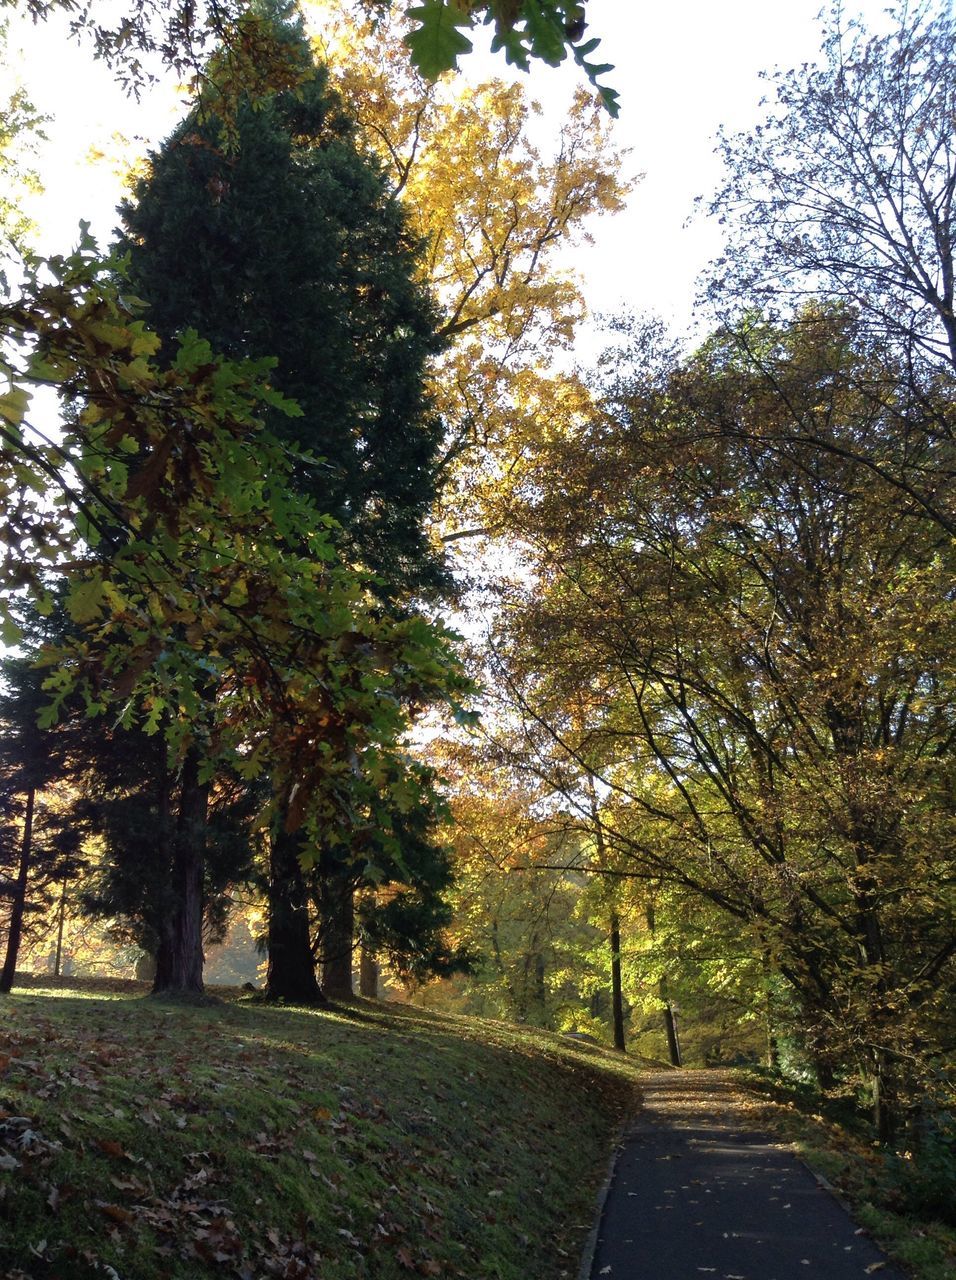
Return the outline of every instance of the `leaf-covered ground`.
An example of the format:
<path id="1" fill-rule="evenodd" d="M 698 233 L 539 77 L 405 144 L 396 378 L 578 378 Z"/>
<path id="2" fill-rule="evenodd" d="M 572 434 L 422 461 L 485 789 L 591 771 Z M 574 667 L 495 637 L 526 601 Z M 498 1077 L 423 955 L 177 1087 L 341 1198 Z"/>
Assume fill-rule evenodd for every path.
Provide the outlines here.
<path id="1" fill-rule="evenodd" d="M 581 1243 L 592 1223 L 594 1191 L 606 1163 L 613 1132 L 635 1095 L 635 1069 L 614 1055 L 556 1036 L 367 1002 L 318 1013 L 232 1001 L 206 1007 L 175 1006 L 146 1000 L 131 984 L 77 984 L 73 987 L 24 989 L 0 1001 L 0 1275 L 11 1280 L 117 1280 L 289 1277 L 304 1280 L 405 1280 L 416 1275 L 483 1280 L 555 1280 L 576 1274 Z"/>

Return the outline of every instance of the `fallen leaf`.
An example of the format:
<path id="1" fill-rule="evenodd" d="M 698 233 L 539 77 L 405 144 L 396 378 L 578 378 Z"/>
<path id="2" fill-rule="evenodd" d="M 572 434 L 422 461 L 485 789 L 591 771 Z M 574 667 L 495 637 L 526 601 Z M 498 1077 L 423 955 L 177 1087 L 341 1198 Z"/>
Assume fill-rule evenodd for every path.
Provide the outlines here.
<path id="1" fill-rule="evenodd" d="M 98 1203 L 99 1211 L 106 1217 L 117 1223 L 126 1224 L 133 1221 L 135 1215 L 130 1211 L 121 1206 L 103 1202 Z"/>
<path id="2" fill-rule="evenodd" d="M 118 1141 L 112 1140 L 97 1139 L 96 1144 L 103 1153 L 113 1158 L 119 1159 L 128 1158 L 128 1154 L 123 1147 Z"/>

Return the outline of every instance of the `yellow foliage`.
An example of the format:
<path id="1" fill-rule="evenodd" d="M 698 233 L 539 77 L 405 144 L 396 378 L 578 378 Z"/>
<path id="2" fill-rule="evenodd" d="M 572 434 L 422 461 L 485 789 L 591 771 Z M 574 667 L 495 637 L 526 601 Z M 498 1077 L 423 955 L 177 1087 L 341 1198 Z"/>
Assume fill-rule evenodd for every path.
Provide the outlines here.
<path id="1" fill-rule="evenodd" d="M 470 523 L 496 524 L 494 512 L 504 488 L 518 480 L 527 433 L 563 431 L 588 400 L 582 384 L 556 366 L 558 354 L 570 350 L 585 307 L 577 279 L 557 262 L 560 247 L 589 240 L 588 219 L 621 209 L 630 184 L 621 177 L 624 155 L 613 146 L 610 121 L 595 97 L 581 90 L 574 95 L 553 150 L 546 155 L 534 140 L 540 109 L 520 85 L 496 79 L 469 87 L 457 76 L 430 83 L 414 72 L 401 39 L 406 29 L 401 17 L 364 21 L 342 0 L 314 0 L 309 8 L 317 52 L 360 127 L 363 144 L 380 159 L 426 247 L 423 268 L 442 311 L 442 332 L 451 345 L 432 367 L 431 396 L 448 429 L 446 471 L 457 483 L 449 486 L 452 495 L 466 493 Z"/>

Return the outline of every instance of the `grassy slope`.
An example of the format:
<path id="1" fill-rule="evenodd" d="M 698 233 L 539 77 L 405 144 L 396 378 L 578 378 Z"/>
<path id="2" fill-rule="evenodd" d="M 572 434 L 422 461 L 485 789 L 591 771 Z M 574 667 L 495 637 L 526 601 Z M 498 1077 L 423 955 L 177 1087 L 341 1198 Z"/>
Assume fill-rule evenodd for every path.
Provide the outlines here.
<path id="1" fill-rule="evenodd" d="M 576 1274 L 579 1246 L 591 1223 L 594 1195 L 617 1122 L 634 1096 L 635 1069 L 609 1054 L 546 1034 L 366 1002 L 324 1013 L 232 1002 L 210 1007 L 173 1007 L 87 984 L 61 990 L 25 989 L 0 1001 L 0 1276 L 69 1280 L 98 1276 L 134 1280 L 240 1276 L 389 1280 L 419 1275 L 491 1280 L 552 1280 Z"/>

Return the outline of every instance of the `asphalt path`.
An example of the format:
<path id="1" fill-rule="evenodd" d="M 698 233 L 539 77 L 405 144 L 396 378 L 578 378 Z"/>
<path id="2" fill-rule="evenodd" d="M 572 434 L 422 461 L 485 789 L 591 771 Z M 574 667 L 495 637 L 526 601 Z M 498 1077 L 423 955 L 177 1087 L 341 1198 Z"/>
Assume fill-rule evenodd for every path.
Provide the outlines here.
<path id="1" fill-rule="evenodd" d="M 738 1088 L 715 1072 L 684 1071 L 648 1074 L 644 1082 L 646 1103 L 625 1137 L 606 1197 L 590 1280 L 848 1280 L 906 1280 L 811 1173 L 783 1144 L 748 1127 L 747 1109 Z"/>

